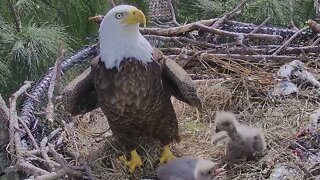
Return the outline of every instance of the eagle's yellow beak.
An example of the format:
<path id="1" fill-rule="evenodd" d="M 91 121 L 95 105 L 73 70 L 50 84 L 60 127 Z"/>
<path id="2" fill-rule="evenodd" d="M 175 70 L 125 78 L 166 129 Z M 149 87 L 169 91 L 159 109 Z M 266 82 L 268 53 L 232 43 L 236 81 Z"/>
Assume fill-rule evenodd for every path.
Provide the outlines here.
<path id="1" fill-rule="evenodd" d="M 139 23 L 137 24 L 143 23 L 144 27 L 146 26 L 146 18 L 143 12 L 140 10 L 136 8 L 132 8 L 129 12 L 129 15 L 127 17 L 123 19 L 123 23 L 127 24 L 129 25 Z"/>

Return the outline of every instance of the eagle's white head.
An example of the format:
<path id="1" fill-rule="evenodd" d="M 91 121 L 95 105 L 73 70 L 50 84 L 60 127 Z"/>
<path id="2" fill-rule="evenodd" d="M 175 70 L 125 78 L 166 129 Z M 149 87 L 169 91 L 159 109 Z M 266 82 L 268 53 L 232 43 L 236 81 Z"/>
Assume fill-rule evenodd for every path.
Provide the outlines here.
<path id="1" fill-rule="evenodd" d="M 125 58 L 134 58 L 143 62 L 143 63 L 147 63 L 152 61 L 152 57 L 153 49 L 149 42 L 142 36 L 139 30 L 139 24 L 141 23 L 146 24 L 146 19 L 144 13 L 140 10 L 133 6 L 125 5 L 120 5 L 111 9 L 106 15 L 100 25 L 99 33 L 100 47 L 100 52 L 101 60 L 104 62 L 107 69 L 115 67 L 118 68 L 121 61 Z"/>

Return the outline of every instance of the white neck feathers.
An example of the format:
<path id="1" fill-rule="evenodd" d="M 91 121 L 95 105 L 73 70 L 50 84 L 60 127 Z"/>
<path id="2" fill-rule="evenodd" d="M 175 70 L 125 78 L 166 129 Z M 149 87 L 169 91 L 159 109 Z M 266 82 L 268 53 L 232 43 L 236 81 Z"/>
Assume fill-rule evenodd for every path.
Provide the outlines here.
<path id="1" fill-rule="evenodd" d="M 109 69 L 116 67 L 118 69 L 121 61 L 127 58 L 133 58 L 142 62 L 146 64 L 147 63 L 152 61 L 152 57 L 153 49 L 149 42 L 142 36 L 139 30 L 139 25 L 129 25 L 115 24 L 108 21 L 102 21 L 99 32 L 100 44 L 100 53 L 101 59 L 105 64 L 106 68 Z"/>

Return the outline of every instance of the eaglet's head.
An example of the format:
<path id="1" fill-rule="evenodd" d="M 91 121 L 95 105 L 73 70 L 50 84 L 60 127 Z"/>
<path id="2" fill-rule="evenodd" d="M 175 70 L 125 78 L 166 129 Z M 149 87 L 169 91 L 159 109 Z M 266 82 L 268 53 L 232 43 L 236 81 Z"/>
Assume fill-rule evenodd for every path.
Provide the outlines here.
<path id="1" fill-rule="evenodd" d="M 235 130 L 236 130 L 238 123 L 233 113 L 224 111 L 218 111 L 216 114 L 215 120 L 216 128 L 216 132 L 225 131 L 231 132 Z"/>
<path id="2" fill-rule="evenodd" d="M 146 25 L 146 17 L 142 11 L 133 6 L 125 5 L 120 5 L 111 9 L 105 16 L 103 20 L 100 25 L 99 33 L 100 45 L 100 53 L 101 59 L 105 64 L 106 68 L 110 68 L 119 67 L 120 62 L 126 58 L 133 58 L 142 62 L 147 63 L 152 61 L 152 54 L 153 50 L 150 44 L 141 34 L 139 30 L 139 24 Z"/>

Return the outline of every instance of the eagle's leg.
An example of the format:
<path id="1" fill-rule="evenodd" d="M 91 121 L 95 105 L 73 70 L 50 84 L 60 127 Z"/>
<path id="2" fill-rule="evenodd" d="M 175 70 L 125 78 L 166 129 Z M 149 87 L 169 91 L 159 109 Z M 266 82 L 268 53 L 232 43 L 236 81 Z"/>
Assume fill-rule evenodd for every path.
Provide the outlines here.
<path id="1" fill-rule="evenodd" d="M 129 161 L 127 161 L 124 155 L 120 156 L 119 159 L 124 162 L 125 165 L 128 166 L 129 166 L 129 170 L 131 173 L 138 167 L 140 168 L 143 164 L 141 159 L 136 150 L 137 149 L 135 149 L 131 151 L 131 160 Z"/>
<path id="2" fill-rule="evenodd" d="M 174 159 L 173 153 L 170 151 L 169 145 L 165 145 L 163 149 L 162 155 L 160 159 L 160 163 L 162 164 L 167 162 L 173 159 Z"/>

